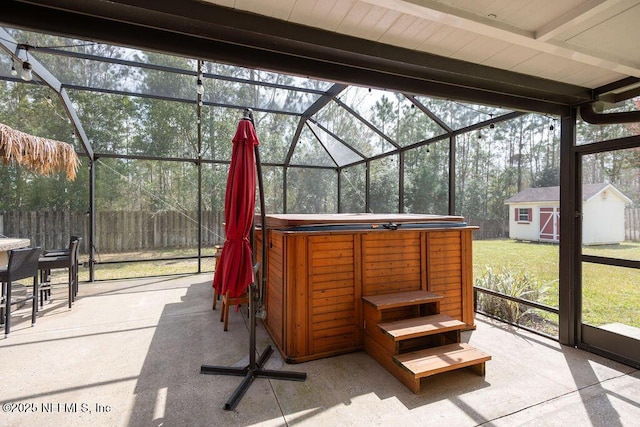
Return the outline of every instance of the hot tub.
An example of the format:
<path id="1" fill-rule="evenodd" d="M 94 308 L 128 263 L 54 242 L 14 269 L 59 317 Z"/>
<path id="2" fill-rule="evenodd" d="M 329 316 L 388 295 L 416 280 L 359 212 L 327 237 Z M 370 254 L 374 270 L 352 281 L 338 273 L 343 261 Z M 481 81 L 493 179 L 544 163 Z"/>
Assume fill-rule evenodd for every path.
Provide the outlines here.
<path id="1" fill-rule="evenodd" d="M 296 363 L 363 349 L 363 313 L 361 297 L 371 295 L 422 289 L 443 295 L 440 312 L 465 322 L 469 328 L 474 328 L 471 234 L 477 227 L 468 226 L 462 217 L 449 216 L 398 214 L 383 214 L 287 215 L 266 215 L 265 224 L 267 239 L 267 279 L 265 301 L 267 317 L 263 323 L 287 362 Z M 256 246 L 260 252 L 262 232 L 258 229 Z"/>

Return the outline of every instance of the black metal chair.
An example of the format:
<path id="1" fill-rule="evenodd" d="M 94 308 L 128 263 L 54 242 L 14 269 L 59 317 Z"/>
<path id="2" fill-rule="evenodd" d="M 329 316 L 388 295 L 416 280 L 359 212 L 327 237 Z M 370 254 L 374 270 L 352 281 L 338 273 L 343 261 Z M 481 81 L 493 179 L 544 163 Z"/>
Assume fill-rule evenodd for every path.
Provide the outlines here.
<path id="1" fill-rule="evenodd" d="M 64 248 L 45 250 L 42 251 L 42 257 L 54 256 L 58 256 L 69 255 L 70 250 L 72 242 L 76 240 L 81 241 L 82 239 L 81 237 L 71 235 L 69 241 L 69 246 L 65 248 Z"/>
<path id="2" fill-rule="evenodd" d="M 32 326 L 35 326 L 38 307 L 38 262 L 41 251 L 40 247 L 32 248 L 17 249 L 9 251 L 9 261 L 7 267 L 0 269 L 0 279 L 2 282 L 2 309 L 1 322 L 5 324 L 5 337 L 9 337 L 11 322 L 11 306 L 30 300 L 32 301 Z M 33 277 L 33 290 L 31 295 L 16 298 L 12 297 L 13 283 L 18 280 L 23 279 Z"/>
<path id="3" fill-rule="evenodd" d="M 42 251 L 41 257 L 49 257 L 68 256 L 70 252 L 71 245 L 73 241 L 77 240 L 81 241 L 82 239 L 81 237 L 71 235 L 69 241 L 69 245 L 65 248 L 61 248 L 45 250 Z M 44 277 L 41 272 L 41 283 L 48 281 L 48 274 L 49 276 L 51 271 L 46 271 Z M 42 280 L 46 278 L 47 280 Z"/>
<path id="4" fill-rule="evenodd" d="M 54 269 L 68 269 L 68 304 L 70 309 L 78 292 L 78 263 L 77 259 L 79 250 L 80 238 L 70 241 L 69 250 L 67 254 L 59 254 L 43 256 L 39 257 L 38 267 L 40 271 L 41 284 L 40 289 L 40 305 L 43 306 L 43 302 L 50 297 L 51 291 L 50 272 Z"/>

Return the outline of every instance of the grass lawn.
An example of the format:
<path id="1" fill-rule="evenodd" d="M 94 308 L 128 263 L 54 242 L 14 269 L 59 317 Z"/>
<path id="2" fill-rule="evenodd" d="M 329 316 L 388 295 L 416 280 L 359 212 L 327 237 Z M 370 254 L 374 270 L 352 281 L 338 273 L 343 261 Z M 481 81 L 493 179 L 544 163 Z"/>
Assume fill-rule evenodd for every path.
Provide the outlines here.
<path id="1" fill-rule="evenodd" d="M 600 265 L 583 262 L 583 322 L 596 326 L 608 323 L 619 322 L 640 328 L 640 271 L 632 269 Z M 504 268 L 526 272 L 531 278 L 549 286 L 550 291 L 543 303 L 557 307 L 558 297 L 559 245 L 532 243 L 502 239 L 500 240 L 478 240 L 473 242 L 473 266 L 475 279 L 481 277 L 489 265 L 496 273 Z M 640 261 L 640 242 L 626 242 L 619 245 L 591 246 L 584 249 L 585 254 L 620 258 Z"/>
<path id="2" fill-rule="evenodd" d="M 640 327 L 640 270 L 583 263 L 583 321 L 594 326 L 615 322 Z M 522 242 L 506 239 L 498 240 L 477 240 L 473 242 L 473 271 L 475 279 L 482 277 L 489 265 L 496 274 L 504 268 L 514 271 L 526 272 L 531 279 L 548 286 L 549 291 L 542 303 L 558 307 L 558 295 L 559 245 Z M 173 261 L 151 261 L 139 263 L 107 264 L 99 264 L 96 268 L 96 279 L 102 280 L 172 274 L 191 274 L 197 272 L 197 260 L 175 260 Z M 636 260 L 640 260 L 640 243 L 629 242 L 618 245 L 584 247 L 585 254 Z M 190 256 L 198 254 L 194 249 L 178 249 L 152 252 L 119 254 L 100 254 L 99 261 L 131 259 L 147 259 L 155 257 L 169 257 Z M 213 272 L 214 260 L 209 258 L 202 261 L 203 272 Z M 80 282 L 88 280 L 88 269 L 80 268 Z M 55 275 L 58 280 L 62 281 L 66 280 L 66 271 L 58 270 Z M 202 253 L 209 255 L 213 253 L 213 248 L 207 248 Z M 86 255 L 79 258 L 81 262 L 86 260 Z"/>
<path id="3" fill-rule="evenodd" d="M 98 263 L 95 268 L 95 280 L 113 280 L 129 278 L 182 274 L 196 274 L 198 269 L 197 259 L 183 259 L 159 261 L 153 261 L 154 258 L 169 258 L 197 256 L 197 249 L 164 249 L 152 251 L 105 254 L 98 254 L 97 259 Z M 66 283 L 67 277 L 66 270 L 59 269 L 52 272 L 52 279 L 54 283 Z M 201 265 L 201 272 L 213 272 L 216 262 L 211 258 L 203 258 Z M 81 283 L 89 280 L 89 269 L 81 266 L 79 270 L 79 279 Z M 214 254 L 213 248 L 203 248 L 202 255 L 207 257 Z M 79 259 L 80 264 L 88 261 L 88 254 L 80 254 Z M 142 262 L 131 262 L 108 264 L 106 263 L 123 260 L 134 260 Z"/>

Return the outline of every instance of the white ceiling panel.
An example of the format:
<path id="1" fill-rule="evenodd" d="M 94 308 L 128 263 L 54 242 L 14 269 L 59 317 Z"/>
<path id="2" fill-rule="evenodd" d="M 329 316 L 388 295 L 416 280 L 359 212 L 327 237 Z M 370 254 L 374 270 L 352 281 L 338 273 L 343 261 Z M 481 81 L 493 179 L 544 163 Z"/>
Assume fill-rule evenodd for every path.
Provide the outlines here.
<path id="1" fill-rule="evenodd" d="M 441 28 L 441 30 L 431 35 L 420 47 L 421 50 L 426 51 L 440 55 L 450 57 L 456 52 L 461 49 L 466 45 L 470 43 L 477 37 L 475 34 L 446 26 Z"/>
<path id="2" fill-rule="evenodd" d="M 402 14 L 383 36 L 379 40 L 380 42 L 410 49 L 417 50 L 424 50 L 421 45 L 430 37 L 437 32 L 442 30 L 443 26 L 438 23 L 430 21 L 425 21 L 409 15 Z"/>
<path id="3" fill-rule="evenodd" d="M 354 35 L 361 33 L 365 34 L 369 31 L 362 23 L 366 16 L 371 13 L 376 8 L 373 5 L 361 2 L 356 2 L 356 3 L 343 18 L 338 26 L 337 31 L 343 34 Z"/>
<path id="4" fill-rule="evenodd" d="M 572 82 L 570 76 L 578 73 L 586 66 L 564 58 L 558 57 L 546 53 L 542 53 L 525 61 L 513 68 L 512 71 L 527 73 L 533 73 L 544 77 L 550 79 L 563 82 Z"/>
<path id="5" fill-rule="evenodd" d="M 493 55 L 482 62 L 483 65 L 490 66 L 507 70 L 512 70 L 520 64 L 532 58 L 537 55 L 541 55 L 539 51 L 534 49 L 526 48 L 513 44 L 509 44 L 502 50 L 497 52 Z"/>
<path id="6" fill-rule="evenodd" d="M 571 38 L 568 42 L 570 45 L 598 52 L 601 55 L 627 62 L 630 66 L 640 67 L 640 6 L 636 6 L 605 21 Z"/>
<path id="7" fill-rule="evenodd" d="M 206 1 L 217 4 L 221 6 L 229 7 L 232 8 L 236 7 L 236 0 L 214 0 L 216 1 L 204 0 Z"/>
<path id="8" fill-rule="evenodd" d="M 276 2 L 271 1 L 253 0 L 235 0 L 234 5 L 236 8 L 244 10 L 249 10 L 255 13 L 271 17 L 278 19 L 287 20 L 290 13 L 291 9 L 295 4 L 297 0 L 280 0 Z"/>
<path id="9" fill-rule="evenodd" d="M 378 41 L 399 18 L 401 14 L 395 11 L 391 11 L 387 9 L 376 7 L 371 10 L 370 13 L 365 16 L 360 27 L 368 28 L 367 34 L 364 38 Z"/>
<path id="10" fill-rule="evenodd" d="M 640 77 L 640 0 L 376 0 L 235 0 L 207 0 L 213 3 L 255 13 L 355 37 L 535 76 L 593 88 L 630 76 Z"/>
<path id="11" fill-rule="evenodd" d="M 289 21 L 300 24 L 336 32 L 341 22 L 353 7 L 356 1 L 340 0 L 329 0 L 325 1 L 311 0 L 297 0 L 289 13 Z"/>
<path id="12" fill-rule="evenodd" d="M 592 0 L 590 1 L 585 1 L 564 15 L 546 24 L 538 29 L 536 36 L 544 40 L 553 39 L 562 42 L 569 40 L 578 35 L 588 31 L 618 15 L 630 13 L 628 11 L 638 5 L 638 0 Z"/>
<path id="13" fill-rule="evenodd" d="M 570 12 L 585 3 L 598 3 L 604 0 L 589 1 L 581 0 L 535 0 L 531 1 L 511 0 L 439 0 L 435 1 L 413 1 L 409 3 L 421 4 L 428 7 L 428 3 L 435 4 L 443 10 L 459 10 L 468 12 L 479 17 L 489 17 L 499 22 L 533 32 L 547 23 Z"/>
<path id="14" fill-rule="evenodd" d="M 570 76 L 569 77 L 571 82 L 581 86 L 595 88 L 610 83 L 612 75 L 611 71 L 600 69 L 596 67 L 588 66 L 582 66 L 580 71 Z M 626 77 L 625 75 L 619 74 L 613 77 L 615 81 L 620 80 Z"/>
<path id="15" fill-rule="evenodd" d="M 458 50 L 452 53 L 451 57 L 471 62 L 483 64 L 487 59 L 508 48 L 511 44 L 502 40 L 498 40 L 483 36 L 476 36 L 469 42 L 465 44 Z"/>

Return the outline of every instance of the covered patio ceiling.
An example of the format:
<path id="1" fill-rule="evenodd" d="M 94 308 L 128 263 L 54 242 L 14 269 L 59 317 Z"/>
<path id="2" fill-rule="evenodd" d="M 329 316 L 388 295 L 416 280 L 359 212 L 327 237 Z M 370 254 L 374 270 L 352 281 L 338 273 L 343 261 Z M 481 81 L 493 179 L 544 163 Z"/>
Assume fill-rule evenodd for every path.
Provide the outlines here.
<path id="1" fill-rule="evenodd" d="M 363 0 L 357 1 L 273 0 L 160 1 L 49 0 L 31 1 L 4 1 L 2 20 L 5 24 L 218 61 L 359 85 L 551 114 L 565 114 L 568 107 L 596 101 L 617 102 L 637 95 L 640 90 L 640 59 L 637 55 L 640 31 L 634 23 L 640 18 L 640 3 L 636 0 L 591 0 L 549 1 L 505 0 L 468 2 L 457 0 L 441 1 Z"/>
<path id="2" fill-rule="evenodd" d="M 307 79 L 319 79 L 334 85 L 316 94 L 319 103 L 308 105 L 302 117 L 310 122 L 314 112 L 348 86 L 396 91 L 410 100 L 425 96 L 498 107 L 514 114 L 533 112 L 560 116 L 560 160 L 561 212 L 578 212 L 580 166 L 577 159 L 582 155 L 638 147 L 638 135 L 576 147 L 576 107 L 603 108 L 640 95 L 639 0 L 481 0 L 475 1 L 343 0 L 339 1 L 281 0 L 150 1 L 146 0 L 4 0 L 0 25 L 90 40 L 260 70 L 285 73 Z M 580 314 L 581 262 L 594 262 L 581 255 L 578 216 L 568 215 L 562 219 L 559 276 L 560 342 L 609 354 L 608 336 L 583 340 Z M 449 211 L 455 210 L 455 164 L 449 166 Z M 606 258 L 602 264 L 628 267 L 628 261 Z M 627 112 L 624 120 L 640 122 L 640 111 Z M 337 167 L 356 164 L 360 159 L 348 159 Z M 406 147 L 394 147 L 385 154 L 400 152 Z M 445 130 L 455 143 L 454 129 Z M 90 145 L 84 147 L 91 158 Z M 292 158 L 290 150 L 284 165 Z M 15 46 L 24 51 L 29 46 Z"/>

